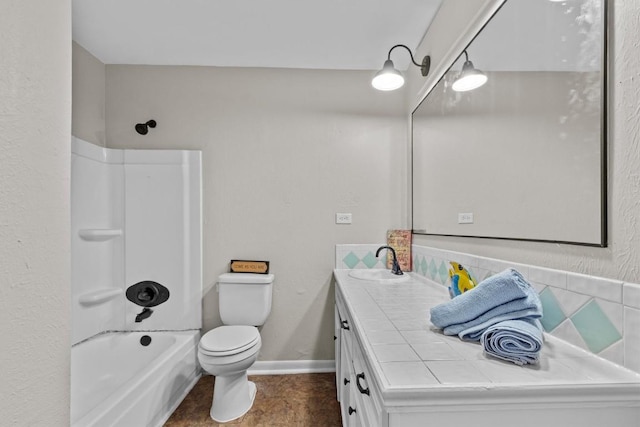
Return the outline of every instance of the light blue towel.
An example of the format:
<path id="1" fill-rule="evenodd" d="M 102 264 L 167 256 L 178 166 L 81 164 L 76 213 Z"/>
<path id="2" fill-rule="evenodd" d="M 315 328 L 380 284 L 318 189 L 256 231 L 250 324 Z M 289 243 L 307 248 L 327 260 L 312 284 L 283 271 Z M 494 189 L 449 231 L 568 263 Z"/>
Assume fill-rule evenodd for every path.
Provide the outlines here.
<path id="1" fill-rule="evenodd" d="M 492 325 L 503 321 L 523 318 L 536 319 L 542 317 L 542 307 L 537 293 L 516 269 L 508 269 L 482 281 L 476 287 L 449 301 L 431 308 L 431 322 L 437 327 L 443 330 L 444 335 L 458 335 L 460 339 L 478 341 L 485 330 Z"/>
<path id="2" fill-rule="evenodd" d="M 520 365 L 539 363 L 539 355 L 543 342 L 542 327 L 538 319 L 520 319 L 514 320 L 504 321 L 491 326 L 482 334 L 481 341 L 484 351 L 490 355 Z"/>

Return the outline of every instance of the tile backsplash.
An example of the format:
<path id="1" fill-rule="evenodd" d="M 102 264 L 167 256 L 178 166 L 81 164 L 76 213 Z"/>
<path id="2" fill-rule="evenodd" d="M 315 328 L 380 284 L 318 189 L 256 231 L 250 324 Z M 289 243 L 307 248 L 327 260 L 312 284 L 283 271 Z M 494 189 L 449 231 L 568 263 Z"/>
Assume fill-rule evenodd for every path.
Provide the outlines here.
<path id="1" fill-rule="evenodd" d="M 444 286 L 448 286 L 450 261 L 456 261 L 463 265 L 478 282 L 511 266 L 520 271 L 539 293 L 543 308 L 542 323 L 546 332 L 611 361 L 640 373 L 640 323 L 640 284 L 631 283 L 495 259 L 423 246 L 412 245 L 413 268 L 414 272 Z M 380 245 L 372 244 L 336 245 L 336 268 L 384 268 L 384 255 L 376 259 L 375 252 Z"/>
<path id="2" fill-rule="evenodd" d="M 386 252 L 381 253 L 379 258 L 376 258 L 375 254 L 378 248 L 386 244 L 387 243 L 381 244 L 350 244 L 336 245 L 336 261 L 335 266 L 339 269 L 359 269 L 382 268 L 386 268 Z"/>

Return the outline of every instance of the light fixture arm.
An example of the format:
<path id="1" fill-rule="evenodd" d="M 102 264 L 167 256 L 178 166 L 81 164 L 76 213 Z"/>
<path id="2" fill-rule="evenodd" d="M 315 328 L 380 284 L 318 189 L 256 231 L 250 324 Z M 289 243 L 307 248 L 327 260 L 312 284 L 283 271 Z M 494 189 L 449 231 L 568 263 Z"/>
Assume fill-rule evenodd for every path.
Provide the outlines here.
<path id="1" fill-rule="evenodd" d="M 398 45 L 393 46 L 389 51 L 387 60 L 390 60 L 391 53 L 394 49 L 398 47 L 402 47 L 406 49 L 410 56 L 412 63 L 421 69 L 422 76 L 427 76 L 430 68 L 430 56 L 425 56 L 420 64 L 416 62 L 410 49 L 406 45 L 400 44 L 396 44 Z"/>
<path id="2" fill-rule="evenodd" d="M 465 62 L 468 62 L 469 61 L 468 54 L 466 50 L 466 48 L 463 53 L 465 54 Z"/>

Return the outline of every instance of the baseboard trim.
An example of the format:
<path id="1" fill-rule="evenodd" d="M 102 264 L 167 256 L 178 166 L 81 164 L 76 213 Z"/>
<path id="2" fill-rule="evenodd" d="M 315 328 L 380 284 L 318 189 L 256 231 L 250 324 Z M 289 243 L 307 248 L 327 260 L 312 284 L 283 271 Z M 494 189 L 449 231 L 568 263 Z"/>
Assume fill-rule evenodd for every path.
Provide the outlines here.
<path id="1" fill-rule="evenodd" d="M 285 360 L 283 361 L 256 361 L 254 365 L 248 370 L 248 375 L 276 375 L 291 374 L 314 373 L 326 373 L 335 372 L 335 360 Z"/>

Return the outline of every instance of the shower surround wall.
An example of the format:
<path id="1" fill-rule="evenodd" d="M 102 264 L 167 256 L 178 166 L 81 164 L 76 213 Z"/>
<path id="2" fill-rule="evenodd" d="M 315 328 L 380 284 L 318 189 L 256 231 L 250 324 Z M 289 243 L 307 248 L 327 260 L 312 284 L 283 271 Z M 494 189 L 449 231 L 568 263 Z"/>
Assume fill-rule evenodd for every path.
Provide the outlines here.
<path id="1" fill-rule="evenodd" d="M 71 426 L 76 427 L 94 427 L 118 425 L 161 426 L 201 376 L 195 350 L 200 337 L 202 283 L 201 264 L 201 152 L 172 150 L 110 150 L 73 138 L 72 143 L 71 178 L 72 336 L 71 365 Z M 148 309 L 132 302 L 128 298 L 145 294 L 139 290 L 127 295 L 127 289 L 134 284 L 152 280 L 169 290 L 168 299 L 151 307 L 151 313 L 136 323 L 136 316 Z M 147 297 L 153 298 L 152 288 L 146 284 Z"/>
<path id="2" fill-rule="evenodd" d="M 202 293 L 200 219 L 200 153 L 195 151 L 159 150 L 110 150 L 73 138 L 72 145 L 71 224 L 72 278 L 72 344 L 77 343 L 105 331 L 166 330 L 201 329 L 201 297 Z M 143 308 L 126 299 L 125 292 L 129 286 L 144 280 L 155 281 L 170 289 L 169 301 L 155 307 L 151 316 L 138 324 L 134 318 Z"/>

